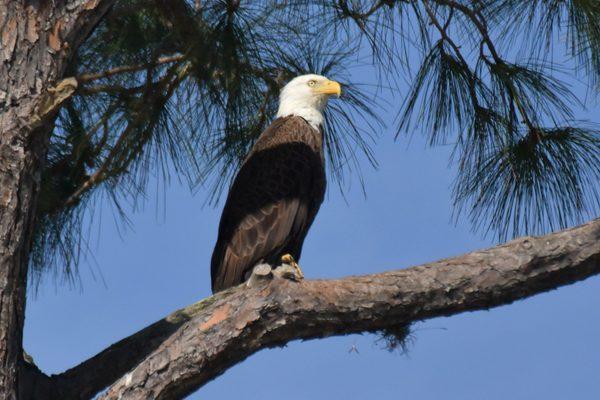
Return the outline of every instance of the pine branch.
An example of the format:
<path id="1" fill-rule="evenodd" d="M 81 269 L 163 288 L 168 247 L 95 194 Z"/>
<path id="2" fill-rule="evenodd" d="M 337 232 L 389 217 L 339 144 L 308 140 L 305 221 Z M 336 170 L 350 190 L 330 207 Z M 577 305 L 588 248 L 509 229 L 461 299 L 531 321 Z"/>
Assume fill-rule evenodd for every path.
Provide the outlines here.
<path id="1" fill-rule="evenodd" d="M 131 87 L 127 87 L 122 85 L 116 84 L 98 84 L 100 85 L 88 86 L 82 86 L 78 88 L 77 93 L 82 95 L 91 96 L 101 94 L 123 95 L 130 96 L 139 93 L 143 91 L 145 87 L 145 84 Z"/>
<path id="2" fill-rule="evenodd" d="M 341 15 L 344 17 L 352 18 L 357 22 L 362 29 L 364 29 L 364 20 L 366 20 L 378 11 L 384 6 L 393 7 L 393 1 L 387 0 L 380 0 L 371 5 L 371 7 L 364 11 L 358 11 L 348 4 L 347 0 L 338 1 L 337 6 Z"/>
<path id="3" fill-rule="evenodd" d="M 505 65 L 505 61 L 499 54 L 494 43 L 489 34 L 488 29 L 485 23 L 485 18 L 482 17 L 480 13 L 462 4 L 452 0 L 434 0 L 438 3 L 449 6 L 459 11 L 463 14 L 474 24 L 482 38 L 482 43 L 484 43 L 490 52 L 495 64 L 500 67 Z M 523 119 L 523 121 L 530 130 L 534 129 L 533 123 L 522 103 L 512 81 L 507 79 L 504 83 L 505 83 L 512 99 Z M 481 58 L 489 65 L 491 64 L 481 49 Z"/>
<path id="4" fill-rule="evenodd" d="M 64 204 L 66 208 L 79 202 L 80 198 L 93 187 L 98 185 L 110 178 L 116 177 L 120 172 L 124 171 L 129 164 L 135 158 L 130 155 L 126 161 L 121 160 L 115 170 L 115 164 L 119 155 L 125 152 L 126 141 L 130 139 L 131 134 L 137 129 L 139 124 L 145 119 L 145 113 L 139 112 L 133 120 L 129 122 L 116 141 L 100 167 L 76 190 L 67 199 Z M 189 63 L 186 66 L 180 67 L 176 65 L 157 82 L 153 85 L 155 94 L 165 92 L 162 96 L 164 101 L 170 97 L 181 81 L 185 78 L 189 68 Z M 131 151 L 132 154 L 137 155 L 143 146 L 137 144 L 138 151 Z M 141 107 L 147 107 L 143 103 Z M 98 122 L 95 126 L 99 126 Z"/>
<path id="5" fill-rule="evenodd" d="M 244 284 L 218 294 L 178 311 L 112 346 L 85 362 L 53 378 L 65 398 L 90 398 L 105 387 L 112 385 L 99 399 L 180 399 L 260 349 L 283 345 L 289 341 L 364 332 L 391 331 L 416 321 L 500 306 L 600 274 L 600 219 L 581 226 L 541 237 L 524 237 L 496 247 L 407 269 L 337 280 L 308 280 L 299 283 L 276 277 L 269 281 L 263 274 L 250 286 Z"/>
<path id="6" fill-rule="evenodd" d="M 112 68 L 104 71 L 85 73 L 81 74 L 76 77 L 77 82 L 82 83 L 87 83 L 93 81 L 110 77 L 115 75 L 146 70 L 160 65 L 182 61 L 186 57 L 182 53 L 177 55 L 160 57 L 155 61 L 148 63 L 132 65 L 125 65 Z"/>

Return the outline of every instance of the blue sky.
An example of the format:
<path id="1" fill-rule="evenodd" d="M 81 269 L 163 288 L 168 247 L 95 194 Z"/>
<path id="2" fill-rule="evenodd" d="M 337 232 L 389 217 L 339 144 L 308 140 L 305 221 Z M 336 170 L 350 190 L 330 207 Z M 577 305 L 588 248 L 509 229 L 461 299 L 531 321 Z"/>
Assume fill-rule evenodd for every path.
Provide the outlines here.
<path id="1" fill-rule="evenodd" d="M 469 313 L 417 323 L 414 327 L 414 341 L 407 356 L 382 350 L 375 335 L 355 335 L 308 342 L 293 342 L 284 348 L 261 351 L 188 397 L 192 399 L 340 399 L 533 399 L 600 399 L 600 289 L 600 276 L 491 311 Z M 223 201 L 214 208 L 203 206 L 207 193 L 202 189 L 192 194 L 188 188 L 174 182 L 163 197 L 151 191 L 145 208 L 131 215 L 132 229 L 117 229 L 109 206 L 99 208 L 91 232 L 94 257 L 81 265 L 81 287 L 68 289 L 47 278 L 37 294 L 29 293 L 24 346 L 45 373 L 59 373 L 169 313 L 210 295 L 209 263 Z M 373 149 L 380 164 L 378 171 L 363 163 L 367 197 L 363 195 L 356 178 L 344 200 L 333 183 L 305 244 L 301 264 L 307 278 L 332 278 L 408 267 L 495 244 L 471 232 L 467 221 L 452 222 L 450 187 L 455 174 L 448 162 L 450 147 L 427 148 L 417 133 L 410 142 L 406 137 L 393 141 L 393 114 L 383 113 L 389 126 Z M 353 79 L 360 81 L 373 74 L 367 66 L 354 72 Z M 396 104 L 399 100 L 386 93 L 384 100 Z M 359 352 L 348 352 L 355 345 Z"/>

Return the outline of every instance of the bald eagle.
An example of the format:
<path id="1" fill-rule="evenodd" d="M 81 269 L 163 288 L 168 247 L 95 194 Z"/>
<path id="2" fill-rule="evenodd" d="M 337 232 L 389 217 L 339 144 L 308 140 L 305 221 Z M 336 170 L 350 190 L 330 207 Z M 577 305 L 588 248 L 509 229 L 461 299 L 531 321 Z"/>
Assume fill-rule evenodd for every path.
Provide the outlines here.
<path id="1" fill-rule="evenodd" d="M 220 222 L 217 241 L 213 253 L 211 263 L 212 291 L 217 292 L 245 281 L 256 264 L 263 262 L 275 266 L 285 262 L 295 267 L 302 276 L 296 262 L 300 258 L 303 242 L 323 200 L 326 186 L 323 145 L 323 111 L 330 95 L 341 95 L 341 84 L 319 75 L 309 74 L 293 78 L 281 91 L 276 119 L 261 134 L 244 161 L 229 191 Z"/>

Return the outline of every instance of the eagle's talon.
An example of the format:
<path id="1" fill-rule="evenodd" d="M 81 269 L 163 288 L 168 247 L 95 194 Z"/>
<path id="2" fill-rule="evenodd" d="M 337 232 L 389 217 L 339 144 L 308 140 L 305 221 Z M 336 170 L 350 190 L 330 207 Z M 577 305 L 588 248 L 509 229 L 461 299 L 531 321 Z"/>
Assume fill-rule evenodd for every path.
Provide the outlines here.
<path id="1" fill-rule="evenodd" d="M 297 276 L 300 280 L 304 279 L 304 275 L 300 267 L 297 263 L 295 263 L 291 266 L 293 267 L 295 272 Z"/>
<path id="2" fill-rule="evenodd" d="M 296 263 L 292 255 L 288 253 L 287 253 L 281 256 L 281 262 L 292 266 Z"/>
<path id="3" fill-rule="evenodd" d="M 304 279 L 304 275 L 300 267 L 291 254 L 286 254 L 281 257 L 281 262 L 292 267 L 294 272 L 294 276 L 295 280 L 300 280 Z"/>
<path id="4" fill-rule="evenodd" d="M 290 280 L 297 282 L 301 281 L 302 278 L 298 275 L 297 270 L 293 266 L 286 264 L 282 264 L 273 270 L 273 274 L 278 278 Z"/>

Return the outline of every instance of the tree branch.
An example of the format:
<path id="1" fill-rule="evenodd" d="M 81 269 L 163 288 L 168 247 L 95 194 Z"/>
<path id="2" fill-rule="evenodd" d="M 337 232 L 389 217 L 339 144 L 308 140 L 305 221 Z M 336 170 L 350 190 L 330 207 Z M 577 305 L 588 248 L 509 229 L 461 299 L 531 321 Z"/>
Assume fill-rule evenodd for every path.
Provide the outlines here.
<path id="1" fill-rule="evenodd" d="M 62 398 L 69 399 L 90 399 L 98 392 L 117 380 L 155 350 L 169 337 L 195 316 L 225 294 L 213 296 L 175 312 L 134 334 L 114 344 L 100 353 L 75 367 L 60 374 L 52 377 L 59 388 Z"/>
<path id="2" fill-rule="evenodd" d="M 440 4 L 448 6 L 453 10 L 458 10 L 470 20 L 479 32 L 482 39 L 481 45 L 485 44 L 489 51 L 496 65 L 501 66 L 506 64 L 504 60 L 500 55 L 488 31 L 485 20 L 476 10 L 452 0 L 434 0 Z M 529 116 L 518 95 L 518 93 L 512 82 L 507 81 L 506 84 L 508 90 L 511 98 L 520 113 L 524 123 L 529 129 L 531 131 L 539 133 L 539 130 L 536 130 Z M 491 65 L 491 63 L 481 50 L 481 59 L 489 65 Z M 427 6 L 426 0 L 424 0 L 424 4 Z"/>
<path id="3" fill-rule="evenodd" d="M 124 147 L 131 138 L 131 133 L 135 131 L 139 124 L 145 121 L 148 114 L 140 111 L 127 125 L 121 133 L 98 169 L 89 176 L 65 201 L 63 207 L 69 207 L 78 203 L 84 194 L 99 184 L 125 170 L 133 159 L 130 155 L 127 160 L 117 160 L 118 156 L 122 156 Z M 180 68 L 178 63 L 170 68 L 165 75 L 158 81 L 147 84 L 143 89 L 148 91 L 148 94 L 159 94 L 155 97 L 163 103 L 169 99 L 179 84 L 185 77 L 189 68 L 189 63 Z M 146 104 L 141 104 L 141 106 L 146 112 L 152 108 Z M 109 172 L 114 163 L 121 164 L 110 173 Z M 92 128 L 92 132 L 101 125 L 95 124 Z M 145 99 L 144 94 L 140 99 Z M 110 116 L 110 112 L 104 114 Z M 104 117 L 97 122 L 101 122 Z M 141 144 L 137 142 L 137 147 Z M 149 90 L 150 86 L 153 90 Z"/>
<path id="4" fill-rule="evenodd" d="M 407 269 L 337 280 L 320 280 L 296 282 L 280 278 L 261 280 L 251 286 L 243 285 L 218 294 L 179 311 L 110 347 L 93 358 L 54 378 L 67 383 L 73 398 L 87 398 L 120 377 L 100 399 L 179 399 L 197 389 L 246 357 L 264 348 L 283 345 L 289 341 L 389 329 L 420 320 L 495 307 L 581 280 L 600 273 L 600 219 L 578 227 L 540 237 L 524 237 L 496 247 Z"/>
<path id="5" fill-rule="evenodd" d="M 89 73 L 85 73 L 77 76 L 76 78 L 79 83 L 85 83 L 109 77 L 114 75 L 145 70 L 152 67 L 177 62 L 184 60 L 185 55 L 181 54 L 175 54 L 177 55 L 159 57 L 158 59 L 150 63 L 131 65 L 125 65 L 112 68 L 104 71 Z"/>

